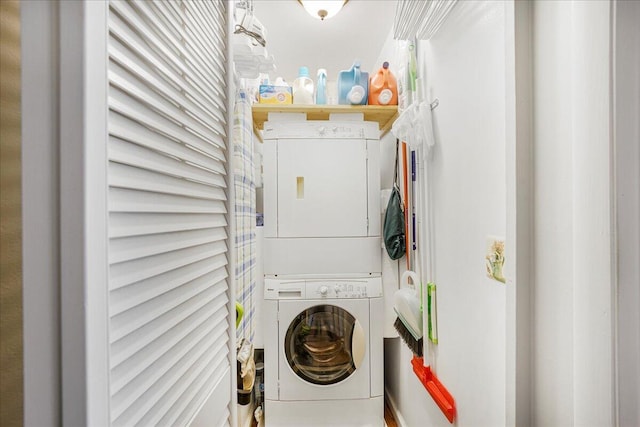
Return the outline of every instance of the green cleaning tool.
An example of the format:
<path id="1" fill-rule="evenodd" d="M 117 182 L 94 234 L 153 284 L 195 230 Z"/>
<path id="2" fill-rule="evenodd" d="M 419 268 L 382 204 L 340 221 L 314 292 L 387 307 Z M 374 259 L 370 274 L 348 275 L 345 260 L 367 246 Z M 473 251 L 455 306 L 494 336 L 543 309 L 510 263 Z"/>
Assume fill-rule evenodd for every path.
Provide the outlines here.
<path id="1" fill-rule="evenodd" d="M 438 344 L 437 325 L 436 285 L 430 281 L 427 285 L 427 296 L 428 300 L 427 304 L 428 318 L 428 336 L 430 341 L 435 344 Z"/>
<path id="2" fill-rule="evenodd" d="M 236 312 L 236 329 L 237 329 L 242 319 L 244 313 L 244 309 L 241 303 L 237 302 L 236 302 L 235 306 Z"/>

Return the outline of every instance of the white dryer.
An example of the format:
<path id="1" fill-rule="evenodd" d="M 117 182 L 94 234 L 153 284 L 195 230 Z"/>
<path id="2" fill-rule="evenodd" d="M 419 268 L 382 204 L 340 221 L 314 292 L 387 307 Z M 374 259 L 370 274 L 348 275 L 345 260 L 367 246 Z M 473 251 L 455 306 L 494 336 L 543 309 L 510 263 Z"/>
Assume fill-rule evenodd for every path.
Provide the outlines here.
<path id="1" fill-rule="evenodd" d="M 264 275 L 290 276 L 311 275 L 358 275 L 381 274 L 380 174 L 379 169 L 379 132 L 377 123 L 358 122 L 304 121 L 300 122 L 266 122 L 264 132 Z"/>
<path id="2" fill-rule="evenodd" d="M 265 419 L 267 427 L 358 426 L 384 426 L 383 379 L 383 345 L 382 286 L 380 277 L 355 278 L 349 277 L 338 279 L 284 279 L 269 278 L 265 280 L 265 304 L 264 317 L 265 339 Z"/>

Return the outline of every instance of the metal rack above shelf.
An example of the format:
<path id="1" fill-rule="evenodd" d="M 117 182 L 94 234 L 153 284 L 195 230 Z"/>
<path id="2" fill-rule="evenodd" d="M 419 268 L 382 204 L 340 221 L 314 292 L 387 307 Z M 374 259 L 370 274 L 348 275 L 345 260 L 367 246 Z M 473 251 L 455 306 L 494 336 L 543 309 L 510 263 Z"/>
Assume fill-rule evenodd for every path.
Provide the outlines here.
<path id="1" fill-rule="evenodd" d="M 362 113 L 364 116 L 364 121 L 369 121 L 378 122 L 380 131 L 382 136 L 388 132 L 393 124 L 398 115 L 398 106 L 360 105 L 310 105 L 254 104 L 252 107 L 254 129 L 259 130 L 263 130 L 264 122 L 268 120 L 268 113 L 305 113 L 308 120 L 329 120 L 329 115 L 337 113 Z"/>

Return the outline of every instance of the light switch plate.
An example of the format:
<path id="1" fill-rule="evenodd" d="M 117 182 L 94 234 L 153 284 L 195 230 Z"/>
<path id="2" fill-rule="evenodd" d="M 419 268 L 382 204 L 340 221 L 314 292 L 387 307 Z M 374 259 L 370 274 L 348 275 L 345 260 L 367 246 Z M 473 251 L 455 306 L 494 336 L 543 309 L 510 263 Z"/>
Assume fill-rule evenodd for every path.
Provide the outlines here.
<path id="1" fill-rule="evenodd" d="M 486 272 L 487 277 L 503 283 L 506 282 L 504 270 L 505 260 L 505 246 L 504 237 L 492 236 L 487 236 L 487 242 L 485 258 Z"/>

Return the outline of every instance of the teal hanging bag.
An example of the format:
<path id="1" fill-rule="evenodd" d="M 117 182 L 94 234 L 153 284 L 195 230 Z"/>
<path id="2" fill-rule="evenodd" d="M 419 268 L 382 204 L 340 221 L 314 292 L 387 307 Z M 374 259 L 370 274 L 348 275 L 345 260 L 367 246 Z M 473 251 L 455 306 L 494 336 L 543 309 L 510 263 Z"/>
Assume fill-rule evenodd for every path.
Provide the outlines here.
<path id="1" fill-rule="evenodd" d="M 396 148 L 395 171 L 393 187 L 386 210 L 383 229 L 383 237 L 386 250 L 389 256 L 393 260 L 401 259 L 406 250 L 405 225 L 405 217 L 398 181 L 398 156 L 399 140 L 396 140 Z"/>

